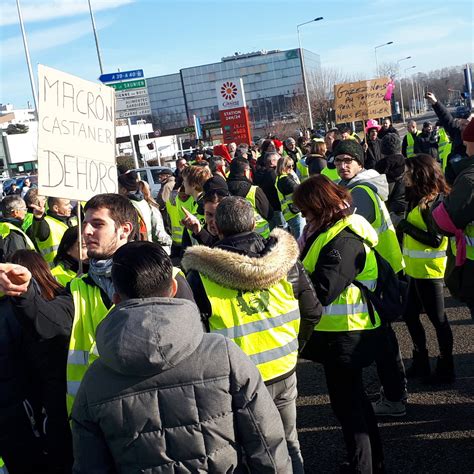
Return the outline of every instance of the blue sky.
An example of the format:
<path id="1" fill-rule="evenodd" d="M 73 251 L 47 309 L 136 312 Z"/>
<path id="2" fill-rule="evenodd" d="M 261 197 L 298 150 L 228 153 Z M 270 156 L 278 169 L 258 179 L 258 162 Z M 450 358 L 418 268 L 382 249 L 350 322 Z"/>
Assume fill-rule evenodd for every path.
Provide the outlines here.
<path id="1" fill-rule="evenodd" d="M 320 54 L 322 67 L 335 68 L 345 73 L 371 78 L 375 69 L 374 47 L 391 40 L 394 44 L 377 49 L 379 63 L 393 62 L 409 55 L 413 58 L 404 62 L 405 67 L 416 65 L 415 71 L 425 72 L 447 66 L 463 64 L 474 60 L 473 15 L 474 2 L 470 0 L 331 0 L 233 0 L 91 0 L 98 32 L 104 72 L 142 68 L 147 77 L 177 72 L 181 68 L 220 61 L 221 57 L 235 53 L 262 50 L 298 48 L 296 25 L 322 15 L 324 20 L 300 28 L 303 47 Z M 90 20 L 87 0 L 20 0 L 34 73 L 39 63 L 95 81 L 100 74 Z M 15 0 L 0 0 L 0 103 L 13 103 L 18 108 L 24 107 L 32 98 Z"/>

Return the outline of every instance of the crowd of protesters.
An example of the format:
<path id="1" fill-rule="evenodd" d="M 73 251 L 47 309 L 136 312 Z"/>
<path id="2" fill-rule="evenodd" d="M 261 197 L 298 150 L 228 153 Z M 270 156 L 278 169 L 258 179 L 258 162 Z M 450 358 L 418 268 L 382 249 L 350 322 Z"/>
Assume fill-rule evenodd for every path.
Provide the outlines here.
<path id="1" fill-rule="evenodd" d="M 456 376 L 453 358 L 453 337 L 444 304 L 444 281 L 453 296 L 468 305 L 474 320 L 474 119 L 454 119 L 432 93 L 427 95 L 440 122 L 424 124 L 421 133 L 412 119 L 402 140 L 389 119 L 367 121 L 362 138 L 347 127 L 296 137 L 269 137 L 254 144 L 221 144 L 178 159 L 175 171 L 164 169 L 160 175 L 161 189 L 156 197 L 133 170 L 118 175 L 118 194 L 98 194 L 80 205 L 65 198 L 42 197 L 34 187 L 3 197 L 0 208 L 0 472 L 21 473 L 202 472 L 305 472 L 296 426 L 297 362 L 300 357 L 323 365 L 332 409 L 342 428 L 347 455 L 339 470 L 348 473 L 385 473 L 383 446 L 377 423 L 377 416 L 405 416 L 408 397 L 407 378 L 419 377 L 429 384 L 453 384 Z M 392 321 L 404 319 L 413 343 L 413 360 L 405 371 Z M 375 363 L 381 385 L 378 399 L 371 403 L 364 389 L 363 368 Z M 424 310 L 435 329 L 439 353 L 432 369 L 420 315 Z M 392 301 L 375 298 L 385 278 L 400 289 L 398 313 L 390 315 Z"/>

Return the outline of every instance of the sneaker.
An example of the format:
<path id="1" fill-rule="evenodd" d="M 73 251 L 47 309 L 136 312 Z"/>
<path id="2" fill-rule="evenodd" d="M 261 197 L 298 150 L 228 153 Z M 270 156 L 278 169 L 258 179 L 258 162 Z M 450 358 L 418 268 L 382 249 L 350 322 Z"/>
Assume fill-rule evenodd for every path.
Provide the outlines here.
<path id="1" fill-rule="evenodd" d="M 384 397 L 380 397 L 376 402 L 372 402 L 372 405 L 375 415 L 384 416 L 402 417 L 406 415 L 406 407 L 404 401 L 396 401 L 394 402 L 390 401 Z"/>

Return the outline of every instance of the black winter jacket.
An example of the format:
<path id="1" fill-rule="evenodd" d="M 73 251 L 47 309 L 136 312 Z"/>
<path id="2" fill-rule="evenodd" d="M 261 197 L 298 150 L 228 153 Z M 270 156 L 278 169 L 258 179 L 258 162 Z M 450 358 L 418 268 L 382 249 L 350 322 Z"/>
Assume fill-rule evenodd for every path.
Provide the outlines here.
<path id="1" fill-rule="evenodd" d="M 194 472 L 229 473 L 247 472 L 242 460 L 244 454 L 251 472 L 291 472 L 291 466 L 280 416 L 256 368 L 234 343 L 220 335 L 203 333 L 198 310 L 193 303 L 180 299 L 152 298 L 128 300 L 118 305 L 98 326 L 96 337 L 100 358 L 94 362 L 86 373 L 76 397 L 72 415 L 75 462 L 74 472 L 86 474 L 155 472 L 160 473 Z"/>
<path id="2" fill-rule="evenodd" d="M 417 153 L 424 153 L 430 155 L 437 160 L 439 155 L 438 152 L 438 145 L 439 135 L 435 132 L 426 132 L 422 131 L 416 138 L 416 145 L 415 149 Z"/>
<path id="3" fill-rule="evenodd" d="M 377 138 L 381 140 L 385 137 L 383 136 L 385 136 L 390 133 L 395 133 L 393 134 L 399 135 L 399 133 L 396 128 L 394 128 L 391 124 L 390 127 L 387 129 L 383 128 L 383 127 L 379 130 Z"/>
<path id="4" fill-rule="evenodd" d="M 4 263 L 7 262 L 14 252 L 18 250 L 29 249 L 28 245 L 24 236 L 21 232 L 21 222 L 16 219 L 3 218 L 2 220 L 0 217 L 0 222 L 8 222 L 18 228 L 18 231 L 11 229 L 9 235 L 4 239 L 0 236 L 0 263 Z"/>
<path id="5" fill-rule="evenodd" d="M 382 157 L 381 150 L 381 140 L 377 138 L 377 139 L 373 140 L 367 139 L 368 150 L 365 153 L 364 169 L 374 169 L 377 163 Z"/>
<path id="6" fill-rule="evenodd" d="M 204 248 L 195 247 L 187 250 L 182 261 L 183 268 L 188 272 L 188 280 L 194 294 L 196 302 L 206 323 L 212 313 L 210 302 L 205 292 L 199 272 L 201 272 L 212 280 L 227 287 L 249 291 L 265 289 L 286 277 L 293 287 L 294 296 L 298 299 L 301 318 L 299 338 L 301 348 L 311 336 L 314 326 L 320 319 L 322 308 L 305 271 L 298 259 L 298 248 L 296 242 L 290 234 L 280 229 L 273 229 L 269 239 L 263 239 L 260 235 L 253 232 L 240 234 L 222 239 L 213 247 L 214 251 Z M 265 382 L 269 384 L 273 383 L 292 374 L 293 370 L 284 376 Z"/>
<path id="7" fill-rule="evenodd" d="M 281 206 L 275 186 L 276 178 L 276 171 L 273 169 L 260 169 L 262 170 L 257 170 L 254 176 L 254 184 L 258 186 L 262 189 L 266 196 L 271 206 L 274 211 L 281 211 Z"/>

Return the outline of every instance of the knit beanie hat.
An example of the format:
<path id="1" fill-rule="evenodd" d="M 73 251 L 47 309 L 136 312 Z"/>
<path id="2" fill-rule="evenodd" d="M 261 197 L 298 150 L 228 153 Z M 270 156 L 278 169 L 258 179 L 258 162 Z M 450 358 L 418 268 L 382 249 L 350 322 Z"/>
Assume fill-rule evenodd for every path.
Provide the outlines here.
<path id="1" fill-rule="evenodd" d="M 462 134 L 462 137 L 463 141 L 470 142 L 474 142 L 474 119 L 471 119 L 469 123 L 464 130 Z"/>
<path id="2" fill-rule="evenodd" d="M 381 153 L 386 156 L 393 155 L 401 153 L 402 145 L 402 141 L 398 135 L 394 133 L 389 133 L 383 137 L 381 145 Z"/>
<path id="3" fill-rule="evenodd" d="M 339 142 L 333 153 L 336 158 L 339 155 L 346 154 L 354 158 L 364 167 L 364 153 L 363 149 L 359 143 L 354 140 L 349 139 L 347 140 L 343 140 Z"/>
<path id="4" fill-rule="evenodd" d="M 126 173 L 119 176 L 118 179 L 119 184 L 123 187 L 128 191 L 137 191 L 139 188 L 138 180 L 139 181 L 137 173 L 133 171 L 130 171 Z"/>

